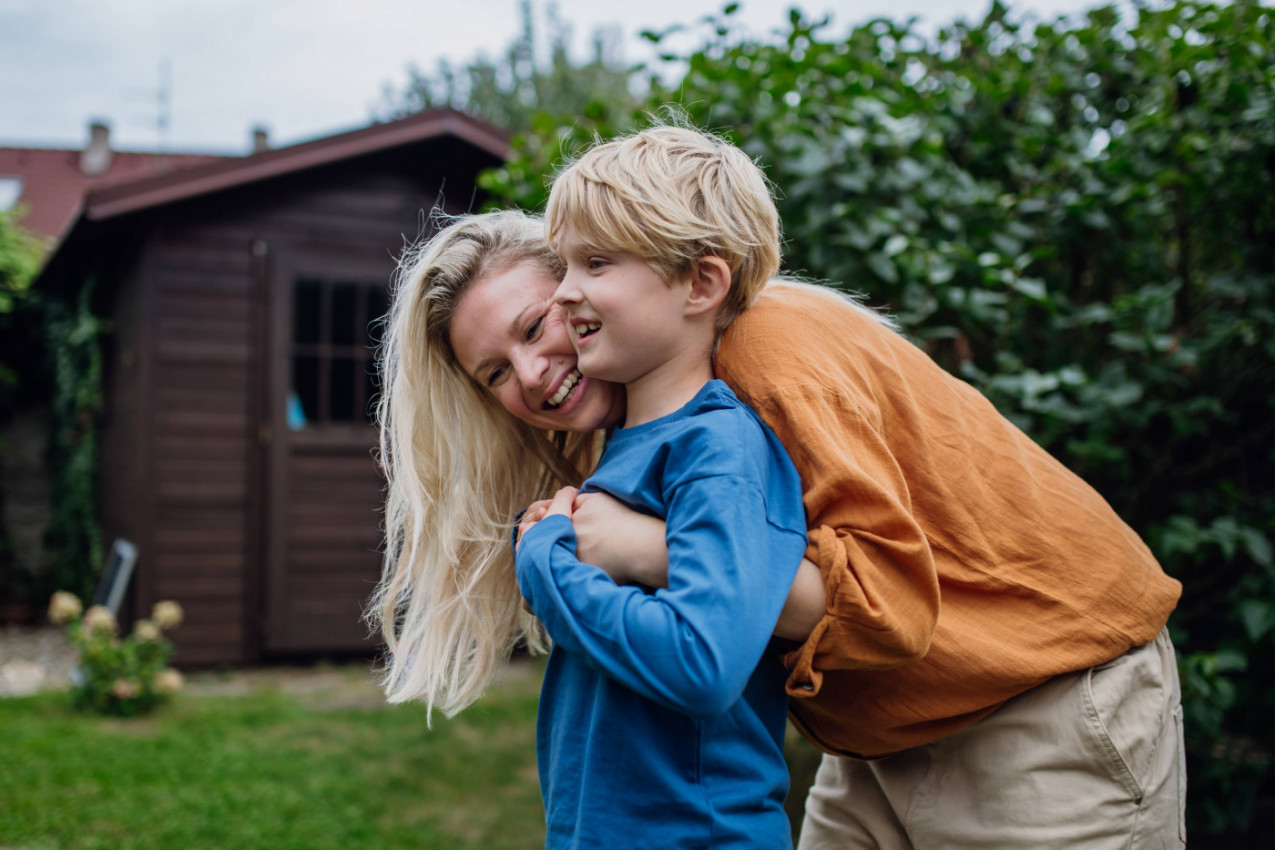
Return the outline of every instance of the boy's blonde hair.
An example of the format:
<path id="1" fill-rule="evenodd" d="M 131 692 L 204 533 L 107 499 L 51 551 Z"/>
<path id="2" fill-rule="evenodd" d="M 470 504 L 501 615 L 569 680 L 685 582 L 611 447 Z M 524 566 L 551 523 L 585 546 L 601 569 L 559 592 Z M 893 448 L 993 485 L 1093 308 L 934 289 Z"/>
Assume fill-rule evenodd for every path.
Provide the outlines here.
<path id="1" fill-rule="evenodd" d="M 382 389 L 377 408 L 380 435 L 379 461 L 388 481 L 385 516 L 386 547 L 382 577 L 366 610 L 366 620 L 380 630 L 389 651 L 384 683 L 390 703 L 418 698 L 450 715 L 476 700 L 518 643 L 543 649 L 545 637 L 534 620 L 522 612 L 510 547 L 510 525 L 518 511 L 564 484 L 578 484 L 595 460 L 596 440 L 593 434 L 546 433 L 512 416 L 458 365 L 450 341 L 450 323 L 461 297 L 478 280 L 527 262 L 535 270 L 560 279 L 561 267 L 545 241 L 542 221 L 517 211 L 436 220 L 446 227 L 402 257 L 395 280 L 392 305 L 378 359 Z"/>
<path id="2" fill-rule="evenodd" d="M 780 262 L 780 224 L 768 180 L 744 152 L 721 138 L 684 126 L 660 125 L 593 147 L 555 178 L 546 210 L 548 240 L 556 248 L 563 229 L 569 225 L 582 244 L 601 251 L 619 251 L 641 257 L 668 282 L 687 274 L 697 259 L 712 255 L 726 261 L 732 274 L 731 287 L 718 312 L 715 325 L 719 335 L 747 307 L 778 270 Z"/>

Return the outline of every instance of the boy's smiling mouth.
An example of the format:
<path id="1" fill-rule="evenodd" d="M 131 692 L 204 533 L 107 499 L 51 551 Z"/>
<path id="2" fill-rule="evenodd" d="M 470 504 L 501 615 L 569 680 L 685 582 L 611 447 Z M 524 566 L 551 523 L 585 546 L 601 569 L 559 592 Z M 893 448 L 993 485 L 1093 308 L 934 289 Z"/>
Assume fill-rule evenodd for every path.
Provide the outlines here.
<path id="1" fill-rule="evenodd" d="M 596 321 L 581 321 L 572 323 L 572 327 L 575 333 L 576 342 L 586 339 L 598 331 L 601 327 L 601 323 Z"/>

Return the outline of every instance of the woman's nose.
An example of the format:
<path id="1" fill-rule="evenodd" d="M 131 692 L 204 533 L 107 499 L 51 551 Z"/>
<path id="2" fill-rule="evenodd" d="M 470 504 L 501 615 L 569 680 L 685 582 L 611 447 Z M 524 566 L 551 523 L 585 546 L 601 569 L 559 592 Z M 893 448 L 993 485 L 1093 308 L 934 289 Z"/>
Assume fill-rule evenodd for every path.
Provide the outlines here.
<path id="1" fill-rule="evenodd" d="M 538 388 L 543 382 L 548 368 L 548 359 L 533 352 L 522 350 L 511 356 L 511 363 L 521 385 L 526 388 Z"/>

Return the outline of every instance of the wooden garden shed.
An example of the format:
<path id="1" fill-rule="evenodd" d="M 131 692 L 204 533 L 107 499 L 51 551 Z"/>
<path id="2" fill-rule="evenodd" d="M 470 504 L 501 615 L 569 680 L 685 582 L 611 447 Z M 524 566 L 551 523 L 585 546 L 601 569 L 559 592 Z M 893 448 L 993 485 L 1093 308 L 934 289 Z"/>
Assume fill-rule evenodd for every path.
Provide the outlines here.
<path id="1" fill-rule="evenodd" d="M 187 620 L 174 635 L 182 665 L 247 664 L 267 659 L 369 651 L 374 647 L 359 616 L 380 571 L 382 481 L 372 454 L 377 439 L 368 412 L 374 389 L 371 350 L 397 255 L 426 228 L 425 212 L 439 204 L 450 212 L 470 211 L 476 203 L 476 175 L 507 155 L 506 134 L 458 112 L 443 109 L 314 141 L 89 192 L 75 224 L 46 267 L 39 286 L 67 294 L 94 280 L 94 300 L 110 329 L 104 344 L 105 407 L 101 430 L 100 503 L 105 540 L 127 536 L 140 553 L 131 594 L 137 612 L 166 597 L 183 603 Z"/>

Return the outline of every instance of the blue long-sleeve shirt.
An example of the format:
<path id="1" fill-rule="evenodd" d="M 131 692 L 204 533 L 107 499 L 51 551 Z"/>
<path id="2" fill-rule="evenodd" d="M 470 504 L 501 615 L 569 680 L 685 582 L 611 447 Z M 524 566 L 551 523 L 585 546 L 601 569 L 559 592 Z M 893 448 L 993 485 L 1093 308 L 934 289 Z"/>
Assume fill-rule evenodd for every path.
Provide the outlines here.
<path id="1" fill-rule="evenodd" d="M 653 591 L 615 584 L 604 572 L 575 558 L 575 534 L 566 517 L 550 516 L 525 533 L 516 561 L 520 589 L 555 641 L 542 691 L 538 729 L 538 755 L 548 830 L 547 847 L 705 848 L 789 846 L 789 825 L 782 806 L 789 782 L 782 752 L 786 712 L 785 673 L 777 653 L 768 649 L 770 637 L 807 543 L 799 478 L 780 442 L 721 381 L 711 381 L 679 412 L 613 434 L 597 471 L 581 489 L 606 492 L 635 509 L 664 518 L 669 552 L 669 587 Z"/>

